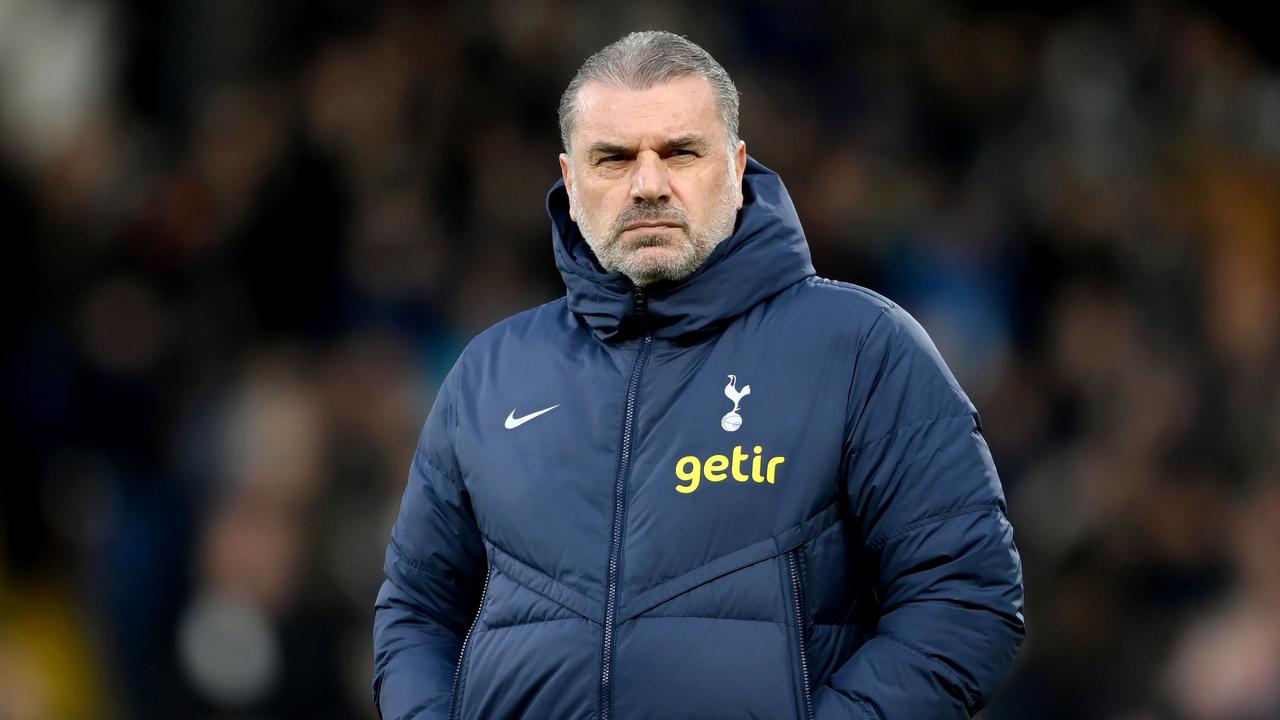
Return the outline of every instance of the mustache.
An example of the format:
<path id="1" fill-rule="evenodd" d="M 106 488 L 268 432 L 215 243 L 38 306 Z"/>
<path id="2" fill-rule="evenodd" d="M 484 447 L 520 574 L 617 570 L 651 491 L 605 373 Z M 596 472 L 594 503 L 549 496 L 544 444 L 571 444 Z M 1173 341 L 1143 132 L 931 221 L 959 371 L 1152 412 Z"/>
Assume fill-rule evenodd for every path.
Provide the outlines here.
<path id="1" fill-rule="evenodd" d="M 683 229 L 688 231 L 689 217 L 684 211 L 664 204 L 650 203 L 630 205 L 619 214 L 613 223 L 612 234 L 615 238 L 629 225 L 642 222 L 668 223 L 676 225 Z"/>

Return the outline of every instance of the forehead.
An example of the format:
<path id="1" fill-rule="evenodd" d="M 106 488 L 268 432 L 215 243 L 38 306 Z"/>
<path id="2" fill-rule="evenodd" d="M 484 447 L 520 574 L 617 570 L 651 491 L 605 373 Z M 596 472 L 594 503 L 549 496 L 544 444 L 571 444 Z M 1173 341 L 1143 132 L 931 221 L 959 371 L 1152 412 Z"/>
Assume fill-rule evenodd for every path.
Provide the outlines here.
<path id="1" fill-rule="evenodd" d="M 723 128 L 716 110 L 713 93 L 709 82 L 700 76 L 692 75 L 677 78 L 644 90 L 636 90 L 595 82 L 585 83 L 579 91 L 572 140 L 575 147 L 601 140 L 622 144 L 640 144 L 693 134 L 718 139 L 723 137 Z"/>

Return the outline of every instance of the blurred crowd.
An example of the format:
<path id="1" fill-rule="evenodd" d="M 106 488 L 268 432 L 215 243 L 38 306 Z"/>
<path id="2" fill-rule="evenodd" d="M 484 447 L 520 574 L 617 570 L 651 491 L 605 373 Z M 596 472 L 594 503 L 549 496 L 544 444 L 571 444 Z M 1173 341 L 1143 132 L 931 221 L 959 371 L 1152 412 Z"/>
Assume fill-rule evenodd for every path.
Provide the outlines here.
<path id="1" fill-rule="evenodd" d="M 742 132 L 750 154 L 782 175 L 796 201 L 820 275 L 861 283 L 897 299 L 925 324 L 981 412 L 1008 497 L 1026 573 L 1028 640 L 985 720 L 1275 720 L 1280 714 L 1280 64 L 1262 16 L 1160 0 L 1034 10 L 920 0 L 612 4 L 567 0 L 469 3 L 217 0 L 0 0 L 0 231 L 8 248 L 3 432 L 10 449 L 0 489 L 0 719 L 179 718 L 370 718 L 371 621 L 387 534 L 434 389 L 470 336 L 510 313 L 564 293 L 552 261 L 543 195 L 558 176 L 556 101 L 587 54 L 632 29 L 663 28 L 689 35 L 724 63 L 742 91 Z"/>

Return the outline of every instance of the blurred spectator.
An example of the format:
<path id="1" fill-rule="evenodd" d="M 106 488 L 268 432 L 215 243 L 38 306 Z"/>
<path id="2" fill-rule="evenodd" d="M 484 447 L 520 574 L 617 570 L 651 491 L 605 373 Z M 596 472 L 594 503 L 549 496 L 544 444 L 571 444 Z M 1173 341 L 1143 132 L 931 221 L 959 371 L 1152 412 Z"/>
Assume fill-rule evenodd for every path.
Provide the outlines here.
<path id="1" fill-rule="evenodd" d="M 1238 500 L 1238 523 L 1231 528 L 1231 549 L 1241 580 L 1234 592 L 1206 615 L 1193 622 L 1183 635 L 1166 676 L 1166 690 L 1178 712 L 1192 720 L 1261 720 L 1280 716 L 1280 623 L 1274 609 L 1280 605 L 1280 565 L 1273 554 L 1280 545 L 1280 484 L 1271 478 L 1261 480 Z"/>

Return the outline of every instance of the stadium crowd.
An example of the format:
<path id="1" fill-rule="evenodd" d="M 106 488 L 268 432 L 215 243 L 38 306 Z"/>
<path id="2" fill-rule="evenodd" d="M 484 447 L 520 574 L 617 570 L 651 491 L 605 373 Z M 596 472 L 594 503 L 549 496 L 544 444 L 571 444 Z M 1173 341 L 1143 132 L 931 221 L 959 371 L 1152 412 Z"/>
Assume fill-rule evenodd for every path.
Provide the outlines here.
<path id="1" fill-rule="evenodd" d="M 788 182 L 821 275 L 862 283 L 899 301 L 927 327 L 980 411 L 1005 487 L 1026 573 L 1028 640 L 985 720 L 1265 720 L 1280 717 L 1280 226 L 1280 67 L 1257 19 L 1164 0 L 1027 10 L 940 2 L 591 3 L 563 0 L 514 3 L 0 0 L 0 216 L 8 254 L 3 431 L 9 448 L 0 495 L 0 719 L 21 720 L 112 718 L 370 718 L 371 616 L 387 534 L 433 391 L 467 339 L 501 317 L 564 293 L 552 262 L 543 197 L 558 175 L 555 102 L 576 67 L 591 51 L 632 29 L 658 27 L 686 34 L 718 57 L 739 85 L 747 150 Z"/>

